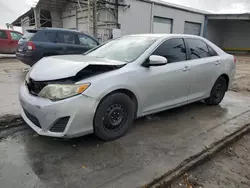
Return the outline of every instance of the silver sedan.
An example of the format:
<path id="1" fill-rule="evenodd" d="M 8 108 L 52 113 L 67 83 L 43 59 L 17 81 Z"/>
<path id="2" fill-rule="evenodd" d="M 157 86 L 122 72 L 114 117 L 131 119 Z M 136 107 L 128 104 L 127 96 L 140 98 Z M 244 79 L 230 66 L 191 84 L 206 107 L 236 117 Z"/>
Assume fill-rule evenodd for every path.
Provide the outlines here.
<path id="1" fill-rule="evenodd" d="M 123 136 L 132 125 L 134 119 L 140 117 L 204 99 L 208 105 L 217 105 L 222 101 L 225 94 L 232 82 L 236 71 L 236 59 L 209 41 L 201 37 L 188 35 L 145 34 L 125 36 L 108 42 L 95 48 L 83 55 L 70 55 L 49 57 L 41 59 L 30 71 L 20 89 L 20 101 L 22 108 L 22 117 L 38 134 L 55 137 L 75 137 L 93 133 L 104 140 L 112 140 Z"/>

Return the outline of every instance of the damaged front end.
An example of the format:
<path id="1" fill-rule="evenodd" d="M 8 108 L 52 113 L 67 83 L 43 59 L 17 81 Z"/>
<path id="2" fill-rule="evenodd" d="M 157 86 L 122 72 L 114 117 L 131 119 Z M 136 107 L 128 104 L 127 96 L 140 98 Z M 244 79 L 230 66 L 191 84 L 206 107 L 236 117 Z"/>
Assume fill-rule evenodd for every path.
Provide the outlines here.
<path id="1" fill-rule="evenodd" d="M 116 70 L 124 66 L 126 64 L 120 65 L 97 65 L 93 64 L 95 65 L 89 65 L 84 68 L 78 72 L 75 76 L 73 76 L 66 78 L 52 80 L 46 81 L 37 81 L 33 80 L 35 79 L 29 78 L 26 80 L 26 84 L 30 93 L 31 94 L 37 96 L 38 96 L 41 91 L 48 85 L 55 84 L 74 84 L 77 82 L 87 78 L 91 77 L 108 72 Z"/>

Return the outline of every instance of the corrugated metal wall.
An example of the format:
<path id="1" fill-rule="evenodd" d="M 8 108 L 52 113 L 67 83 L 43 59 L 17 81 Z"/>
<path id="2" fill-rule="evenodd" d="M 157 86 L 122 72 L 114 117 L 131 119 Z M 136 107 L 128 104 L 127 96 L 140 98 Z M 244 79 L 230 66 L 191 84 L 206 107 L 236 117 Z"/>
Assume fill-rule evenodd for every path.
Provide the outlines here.
<path id="1" fill-rule="evenodd" d="M 189 12 L 156 4 L 135 0 L 124 0 L 124 4 L 130 5 L 130 8 L 120 8 L 119 15 L 119 23 L 121 24 L 122 34 L 126 34 L 153 33 L 153 16 L 160 17 L 173 20 L 173 24 L 172 31 L 174 33 L 184 33 L 184 27 L 185 21 L 201 23 L 201 34 L 202 36 L 205 16 L 201 14 Z"/>
<path id="2" fill-rule="evenodd" d="M 148 2 L 136 0 L 124 0 L 122 3 L 130 6 L 126 7 L 119 7 L 119 23 L 121 26 L 121 31 L 122 35 L 130 34 L 153 33 L 153 26 L 154 28 L 153 20 L 154 16 L 173 20 L 172 21 L 172 27 L 171 29 L 172 33 L 184 33 L 184 29 L 185 21 L 192 22 L 201 23 L 201 36 L 203 33 L 203 28 L 205 19 L 205 15 L 190 12 L 156 4 Z M 87 7 L 83 8 L 83 14 L 79 9 L 76 4 L 69 3 L 65 8 L 66 9 L 62 12 L 63 24 L 63 28 L 73 29 L 77 29 L 86 33 L 88 33 L 87 12 Z M 114 15 L 107 9 L 98 9 L 98 38 L 104 41 L 109 39 L 112 32 L 112 28 L 116 28 L 115 19 Z M 90 27 L 89 33 L 92 34 L 92 24 Z M 169 29 L 166 29 L 166 33 L 169 33 Z"/>
<path id="3" fill-rule="evenodd" d="M 249 35 L 250 31 L 250 22 L 245 20 L 208 20 L 207 33 L 206 38 L 214 43 L 220 47 L 224 49 L 237 49 L 239 50 L 248 48 L 249 50 L 250 48 L 250 39 Z"/>
<path id="4" fill-rule="evenodd" d="M 221 47 L 222 43 L 223 35 L 222 37 L 223 29 L 223 23 L 219 20 L 208 20 L 207 27 L 206 38 L 218 46 Z"/>
<path id="5" fill-rule="evenodd" d="M 130 5 L 130 8 L 120 8 L 119 11 L 119 22 L 121 25 L 122 34 L 133 34 L 150 33 L 151 29 L 151 19 L 152 21 L 151 12 L 151 3 L 145 3 L 140 1 L 132 0 L 128 0 L 124 1 L 124 4 Z"/>
<path id="6" fill-rule="evenodd" d="M 159 5 L 155 5 L 154 8 L 154 15 L 157 16 L 173 19 L 173 33 L 179 34 L 183 34 L 184 32 L 185 21 L 192 22 L 200 23 L 201 25 L 202 30 L 201 31 L 201 35 L 203 34 L 203 30 L 205 18 L 205 16 L 200 14 L 189 12 L 172 8 Z"/>
<path id="7" fill-rule="evenodd" d="M 237 49 L 246 48 L 250 48 L 250 23 L 249 21 L 237 20 L 227 20 L 229 21 L 224 20 L 223 23 L 224 21 L 223 33 L 222 48 L 239 48 Z"/>

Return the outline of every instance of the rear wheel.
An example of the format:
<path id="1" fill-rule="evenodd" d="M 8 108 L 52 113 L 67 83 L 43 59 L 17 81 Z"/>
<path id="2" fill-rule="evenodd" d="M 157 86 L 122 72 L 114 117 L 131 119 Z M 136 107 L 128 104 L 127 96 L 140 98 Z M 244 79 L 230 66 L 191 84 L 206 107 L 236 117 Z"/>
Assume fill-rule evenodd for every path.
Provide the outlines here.
<path id="1" fill-rule="evenodd" d="M 102 139 L 106 141 L 113 140 L 118 138 L 124 135 L 132 124 L 134 119 L 134 110 L 135 110 L 133 101 L 126 95 L 122 93 L 115 93 L 113 94 L 108 96 L 102 100 L 97 109 L 94 119 L 94 131 L 96 135 L 97 136 Z"/>
<path id="2" fill-rule="evenodd" d="M 209 98 L 205 99 L 206 104 L 211 105 L 216 105 L 220 104 L 220 103 L 223 99 L 227 90 L 227 82 L 225 78 L 223 77 L 219 77 L 215 83 L 213 87 Z"/>

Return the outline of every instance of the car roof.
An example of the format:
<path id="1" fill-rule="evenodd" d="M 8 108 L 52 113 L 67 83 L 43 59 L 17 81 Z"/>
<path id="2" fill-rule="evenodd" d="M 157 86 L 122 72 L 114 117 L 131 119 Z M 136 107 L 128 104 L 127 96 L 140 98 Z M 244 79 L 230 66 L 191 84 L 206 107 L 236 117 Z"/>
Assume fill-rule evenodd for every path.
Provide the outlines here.
<path id="1" fill-rule="evenodd" d="M 203 37 L 195 35 L 181 34 L 135 34 L 133 35 L 127 35 L 130 36 L 137 36 L 152 37 L 167 38 L 171 37 L 175 37 L 190 38 L 203 38 Z"/>
<path id="2" fill-rule="evenodd" d="M 3 29 L 0 28 L 1 31 L 9 31 L 16 32 L 22 34 L 21 32 L 15 30 Z"/>
<path id="3" fill-rule="evenodd" d="M 64 31 L 73 32 L 78 34 L 82 34 L 87 36 L 91 38 L 97 42 L 98 42 L 95 38 L 90 35 L 87 34 L 77 30 L 73 30 L 61 28 L 41 28 L 37 29 L 27 29 L 28 32 L 36 31 L 34 32 L 39 31 L 56 31 L 54 32 L 59 31 Z"/>
<path id="4" fill-rule="evenodd" d="M 67 31 L 71 32 L 82 33 L 82 32 L 76 30 L 72 30 L 63 28 L 40 28 L 38 29 L 27 29 L 27 31 L 43 31 L 47 30 L 52 31 Z"/>

